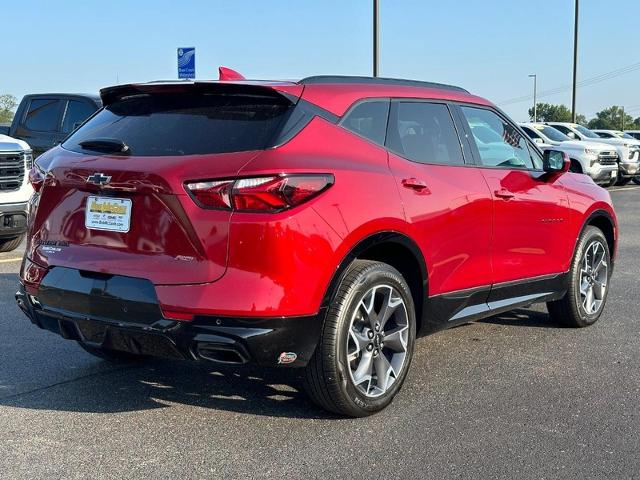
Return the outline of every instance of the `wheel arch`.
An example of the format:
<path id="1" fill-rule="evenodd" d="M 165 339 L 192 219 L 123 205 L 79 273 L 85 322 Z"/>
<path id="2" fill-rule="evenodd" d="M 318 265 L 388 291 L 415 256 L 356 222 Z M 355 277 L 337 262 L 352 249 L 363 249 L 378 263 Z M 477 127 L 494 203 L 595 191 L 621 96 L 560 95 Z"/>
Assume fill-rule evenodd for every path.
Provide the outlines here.
<path id="1" fill-rule="evenodd" d="M 326 311 L 331 303 L 346 272 L 349 265 L 356 259 L 363 259 L 380 261 L 391 265 L 401 273 L 409 285 L 414 301 L 416 312 L 417 332 L 419 333 L 423 323 L 422 319 L 425 311 L 428 297 L 428 272 L 425 258 L 417 244 L 407 235 L 394 231 L 381 231 L 367 236 L 354 245 L 343 258 L 332 277 L 322 302 L 321 309 Z"/>
<path id="2" fill-rule="evenodd" d="M 588 226 L 593 226 L 601 230 L 606 238 L 610 253 L 611 253 L 611 262 L 614 263 L 617 251 L 617 243 L 616 224 L 610 213 L 605 210 L 598 209 L 591 213 L 584 221 L 577 239 L 576 240 L 576 245 L 583 233 Z"/>
<path id="3" fill-rule="evenodd" d="M 584 169 L 581 162 L 578 160 L 574 158 L 570 158 L 571 166 L 575 168 L 576 167 L 580 170 L 576 171 L 574 172 L 576 173 L 584 173 Z"/>

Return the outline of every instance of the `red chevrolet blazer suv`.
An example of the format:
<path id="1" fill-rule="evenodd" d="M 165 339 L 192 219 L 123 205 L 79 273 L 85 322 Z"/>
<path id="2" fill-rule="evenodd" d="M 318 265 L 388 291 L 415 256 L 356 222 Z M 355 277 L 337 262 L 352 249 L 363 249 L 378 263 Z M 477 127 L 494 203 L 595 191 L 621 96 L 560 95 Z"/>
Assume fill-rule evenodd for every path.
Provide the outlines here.
<path id="1" fill-rule="evenodd" d="M 410 365 L 417 336 L 544 301 L 553 319 L 576 328 L 593 324 L 602 315 L 615 258 L 618 225 L 609 194 L 587 176 L 568 172 L 569 162 L 560 151 L 541 152 L 522 130 L 493 104 L 458 87 L 415 81 L 361 77 L 317 76 L 294 82 L 232 80 L 224 81 L 160 82 L 116 86 L 101 90 L 103 107 L 59 145 L 40 157 L 30 176 L 35 192 L 30 204 L 28 245 L 22 266 L 17 303 L 35 325 L 77 342 L 90 353 L 116 362 L 154 356 L 222 363 L 302 368 L 308 395 L 323 408 L 348 416 L 366 416 L 387 406 L 400 389 Z"/>

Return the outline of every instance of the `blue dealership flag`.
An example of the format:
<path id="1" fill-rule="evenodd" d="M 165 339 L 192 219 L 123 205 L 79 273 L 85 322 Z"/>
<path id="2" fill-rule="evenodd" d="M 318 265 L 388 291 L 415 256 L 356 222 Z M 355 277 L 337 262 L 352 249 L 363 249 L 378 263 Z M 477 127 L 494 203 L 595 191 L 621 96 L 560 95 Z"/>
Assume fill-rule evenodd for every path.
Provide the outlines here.
<path id="1" fill-rule="evenodd" d="M 178 78 L 183 79 L 195 79 L 195 47 L 188 47 L 186 48 L 177 48 L 177 55 Z"/>

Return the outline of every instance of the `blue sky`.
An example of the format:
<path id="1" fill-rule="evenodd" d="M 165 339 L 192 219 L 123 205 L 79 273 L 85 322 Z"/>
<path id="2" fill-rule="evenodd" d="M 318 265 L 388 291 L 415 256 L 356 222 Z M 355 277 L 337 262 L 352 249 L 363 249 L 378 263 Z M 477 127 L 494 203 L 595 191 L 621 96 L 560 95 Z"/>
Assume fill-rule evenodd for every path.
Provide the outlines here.
<path id="1" fill-rule="evenodd" d="M 288 0 L 178 1 L 71 0 L 51 1 L 23 0 L 2 3 L 4 59 L 0 73 L 0 93 L 23 94 L 48 91 L 93 92 L 106 85 L 176 77 L 176 47 L 193 46 L 197 47 L 197 78 L 216 78 L 219 64 L 235 68 L 249 78 L 295 79 L 314 74 L 371 74 L 371 0 Z M 491 0 L 481 1 L 381 0 L 381 76 L 409 78 L 458 84 L 497 103 L 532 94 L 532 73 L 537 73 L 539 92 L 566 86 L 571 84 L 573 0 Z M 581 0 L 579 81 L 631 65 L 640 64 L 640 0 Z M 578 111 L 590 117 L 597 111 L 612 104 L 625 105 L 635 117 L 640 116 L 640 66 L 634 71 L 578 90 Z M 524 120 L 532 100 L 503 106 L 517 120 Z M 539 100 L 570 105 L 570 90 Z"/>

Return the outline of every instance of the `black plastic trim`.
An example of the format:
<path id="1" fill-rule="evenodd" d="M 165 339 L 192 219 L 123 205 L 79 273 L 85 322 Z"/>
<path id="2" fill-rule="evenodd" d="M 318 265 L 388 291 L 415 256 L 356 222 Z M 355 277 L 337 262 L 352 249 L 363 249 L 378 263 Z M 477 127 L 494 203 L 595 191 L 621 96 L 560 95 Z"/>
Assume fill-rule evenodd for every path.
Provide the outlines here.
<path id="1" fill-rule="evenodd" d="M 276 137 L 272 140 L 270 148 L 276 148 L 282 146 L 293 138 L 303 129 L 317 116 L 333 124 L 338 124 L 340 117 L 306 100 L 300 98 L 292 109 L 291 113 L 278 130 Z"/>
<path id="2" fill-rule="evenodd" d="M 418 264 L 421 275 L 421 284 L 423 301 L 421 306 L 416 305 L 422 318 L 421 326 L 424 326 L 425 315 L 428 296 L 428 275 L 426 262 L 419 247 L 408 237 L 398 232 L 392 231 L 383 231 L 371 235 L 363 239 L 350 250 L 341 261 L 333 276 L 325 293 L 321 306 L 321 310 L 326 312 L 333 302 L 339 286 L 346 273 L 347 269 L 352 262 L 361 256 L 364 252 L 377 245 L 385 243 L 396 243 L 408 249 L 414 256 Z M 324 315 L 320 317 L 324 322 Z"/>
<path id="3" fill-rule="evenodd" d="M 583 233 L 587 226 L 592 225 L 592 221 L 597 218 L 605 218 L 610 224 L 614 232 L 614 236 L 612 240 L 613 244 L 613 248 L 610 252 L 611 257 L 611 263 L 612 271 L 615 266 L 615 262 L 617 257 L 617 248 L 618 248 L 616 231 L 617 227 L 616 224 L 610 214 L 605 210 L 596 210 L 588 216 L 584 222 L 576 239 L 574 247 L 574 253 L 578 243 Z M 606 239 L 606 232 L 602 232 L 605 236 Z"/>
<path id="4" fill-rule="evenodd" d="M 199 350 L 232 352 L 240 361 L 231 363 L 245 363 L 251 361 L 267 366 L 275 366 L 281 353 L 295 352 L 297 359 L 291 366 L 303 366 L 309 361 L 319 340 L 322 323 L 317 316 L 261 318 L 242 318 L 215 316 L 196 316 L 192 322 L 178 321 L 165 318 L 160 308 L 153 283 L 145 279 L 81 271 L 62 267 L 52 267 L 40 284 L 36 297 L 27 296 L 23 286 L 15 297 L 19 306 L 36 325 L 56 333 L 67 339 L 81 341 L 95 346 L 141 354 L 173 358 L 212 360 L 212 356 L 198 355 Z"/>
<path id="5" fill-rule="evenodd" d="M 568 289 L 568 273 L 559 273 L 490 285 L 486 285 L 429 297 L 427 315 L 428 320 L 427 330 L 436 331 L 458 324 L 474 321 L 508 311 L 512 309 L 537 303 L 560 299 L 565 295 Z"/>

